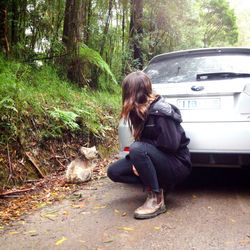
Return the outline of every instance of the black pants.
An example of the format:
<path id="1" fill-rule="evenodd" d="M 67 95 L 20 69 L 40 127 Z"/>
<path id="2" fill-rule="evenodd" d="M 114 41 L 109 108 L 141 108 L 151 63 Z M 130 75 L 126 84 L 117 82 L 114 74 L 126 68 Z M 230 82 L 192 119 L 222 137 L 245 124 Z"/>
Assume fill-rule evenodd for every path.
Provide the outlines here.
<path id="1" fill-rule="evenodd" d="M 151 144 L 143 142 L 134 142 L 130 147 L 130 153 L 126 158 L 118 160 L 118 161 L 110 165 L 108 169 L 107 174 L 110 179 L 115 182 L 130 183 L 132 184 L 141 183 L 144 187 L 149 188 L 154 191 L 158 193 L 160 188 L 167 189 L 171 189 L 178 183 L 185 179 L 189 174 L 191 170 L 190 166 L 186 166 L 174 156 L 169 154 L 164 153 Z M 133 164 L 139 174 L 139 177 L 134 174 L 132 170 L 132 166 Z"/>

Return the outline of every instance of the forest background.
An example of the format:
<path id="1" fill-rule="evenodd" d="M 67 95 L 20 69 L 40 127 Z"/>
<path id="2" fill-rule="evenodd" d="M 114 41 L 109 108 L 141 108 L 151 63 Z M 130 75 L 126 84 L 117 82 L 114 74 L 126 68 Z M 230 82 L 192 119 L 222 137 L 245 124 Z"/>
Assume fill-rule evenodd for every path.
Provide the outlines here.
<path id="1" fill-rule="evenodd" d="M 91 146 L 97 144 L 103 158 L 117 151 L 116 130 L 119 118 L 120 98 L 120 82 L 127 73 L 143 68 L 153 56 L 161 53 L 191 48 L 226 46 L 249 46 L 250 42 L 249 22 L 250 12 L 248 8 L 241 8 L 244 0 L 180 0 L 173 1 L 165 0 L 27 0 L 0 0 L 0 7 L 0 185 L 3 189 L 52 172 L 63 170 L 70 159 L 76 156 L 80 145 Z"/>

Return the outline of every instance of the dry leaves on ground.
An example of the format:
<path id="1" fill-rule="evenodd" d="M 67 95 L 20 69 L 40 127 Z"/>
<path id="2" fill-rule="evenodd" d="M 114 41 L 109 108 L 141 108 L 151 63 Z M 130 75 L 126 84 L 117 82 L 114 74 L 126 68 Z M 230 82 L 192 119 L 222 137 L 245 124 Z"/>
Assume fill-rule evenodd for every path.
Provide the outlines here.
<path id="1" fill-rule="evenodd" d="M 17 189 L 5 190 L 0 195 L 0 226 L 11 223 L 17 220 L 21 219 L 22 215 L 28 214 L 32 211 L 44 207 L 62 199 L 78 190 L 82 189 L 90 184 L 88 182 L 79 185 L 73 184 L 66 184 L 64 179 L 64 175 L 54 174 L 37 181 L 32 182 L 22 186 Z M 106 166 L 110 164 L 114 159 L 102 159 L 94 170 L 94 174 L 93 179 L 97 180 L 106 176 Z"/>

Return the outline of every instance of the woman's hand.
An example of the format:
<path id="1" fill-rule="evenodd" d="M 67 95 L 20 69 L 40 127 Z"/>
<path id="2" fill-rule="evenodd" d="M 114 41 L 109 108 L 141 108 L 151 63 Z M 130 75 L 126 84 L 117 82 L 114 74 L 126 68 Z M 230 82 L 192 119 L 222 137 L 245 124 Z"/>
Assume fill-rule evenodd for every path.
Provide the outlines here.
<path id="1" fill-rule="evenodd" d="M 139 174 L 136 169 L 134 165 L 132 165 L 132 169 L 134 174 L 137 176 L 139 176 Z"/>

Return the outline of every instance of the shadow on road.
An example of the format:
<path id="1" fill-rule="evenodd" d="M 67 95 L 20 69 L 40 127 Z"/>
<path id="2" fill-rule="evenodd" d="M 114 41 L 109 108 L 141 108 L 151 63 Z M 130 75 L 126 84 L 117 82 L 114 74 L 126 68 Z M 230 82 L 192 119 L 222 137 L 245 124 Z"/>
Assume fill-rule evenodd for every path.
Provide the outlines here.
<path id="1" fill-rule="evenodd" d="M 200 190 L 204 189 L 209 190 L 229 190 L 245 191 L 248 192 L 250 191 L 250 169 L 230 168 L 209 168 L 195 167 L 192 172 L 188 179 L 181 185 L 176 189 L 193 189 Z"/>

